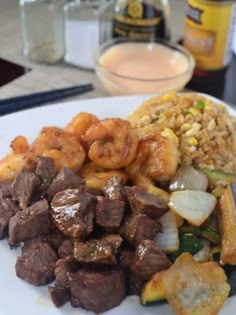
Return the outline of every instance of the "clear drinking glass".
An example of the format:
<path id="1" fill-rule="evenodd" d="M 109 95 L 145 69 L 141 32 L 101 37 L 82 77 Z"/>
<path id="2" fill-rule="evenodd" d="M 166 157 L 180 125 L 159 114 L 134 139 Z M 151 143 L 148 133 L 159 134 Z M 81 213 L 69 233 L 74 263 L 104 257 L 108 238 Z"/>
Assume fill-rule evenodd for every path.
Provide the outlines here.
<path id="1" fill-rule="evenodd" d="M 23 52 L 26 57 L 33 61 L 45 63 L 54 63 L 62 59 L 64 55 L 64 29 L 63 12 L 64 0 L 20 0 L 23 46 Z"/>

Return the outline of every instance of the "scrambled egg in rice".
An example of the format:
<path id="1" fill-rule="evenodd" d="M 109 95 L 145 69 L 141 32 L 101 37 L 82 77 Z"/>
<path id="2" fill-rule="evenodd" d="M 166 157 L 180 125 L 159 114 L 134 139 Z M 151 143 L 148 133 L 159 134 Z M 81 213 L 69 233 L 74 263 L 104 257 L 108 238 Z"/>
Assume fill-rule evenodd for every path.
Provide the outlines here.
<path id="1" fill-rule="evenodd" d="M 148 134 L 160 134 L 178 145 L 181 155 L 180 160 L 182 164 L 198 166 L 204 168 L 204 167 L 221 170 L 227 172 L 236 173 L 236 119 L 229 115 L 227 108 L 222 104 L 215 104 L 209 99 L 197 94 L 189 93 L 178 95 L 175 93 L 170 93 L 161 96 L 152 98 L 145 102 L 127 118 L 131 123 L 132 127 L 136 129 L 138 136 L 141 138 Z"/>

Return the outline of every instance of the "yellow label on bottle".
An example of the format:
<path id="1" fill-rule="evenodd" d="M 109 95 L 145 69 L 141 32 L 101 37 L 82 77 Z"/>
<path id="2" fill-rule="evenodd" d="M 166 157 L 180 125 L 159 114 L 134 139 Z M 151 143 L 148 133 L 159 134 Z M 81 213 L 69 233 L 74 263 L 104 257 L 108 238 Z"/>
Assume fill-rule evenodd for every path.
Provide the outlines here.
<path id="1" fill-rule="evenodd" d="M 197 66 L 203 69 L 214 70 L 223 68 L 230 62 L 232 51 L 231 53 L 233 30 L 236 14 L 236 7 L 233 3 L 233 1 L 224 2 L 220 1 L 188 0 L 188 8 L 185 21 L 184 40 L 184 46 L 191 51 L 195 58 Z"/>

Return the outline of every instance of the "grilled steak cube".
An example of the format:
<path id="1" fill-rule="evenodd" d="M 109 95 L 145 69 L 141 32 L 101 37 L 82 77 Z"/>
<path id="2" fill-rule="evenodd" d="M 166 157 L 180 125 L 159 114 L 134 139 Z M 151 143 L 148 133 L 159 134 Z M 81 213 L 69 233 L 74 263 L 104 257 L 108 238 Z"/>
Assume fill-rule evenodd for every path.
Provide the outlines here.
<path id="1" fill-rule="evenodd" d="M 101 194 L 103 193 L 99 190 L 91 187 L 85 187 L 83 190 L 84 192 L 92 195 L 96 197 L 99 196 L 103 195 Z"/>
<path id="2" fill-rule="evenodd" d="M 124 224 L 120 230 L 121 235 L 126 239 L 131 246 L 135 247 L 142 241 L 148 239 L 152 240 L 156 234 L 161 229 L 161 225 L 144 214 L 139 214 L 137 215 L 132 215 L 128 218 L 127 219 Z"/>
<path id="3" fill-rule="evenodd" d="M 47 194 L 49 199 L 51 200 L 57 193 L 67 189 L 77 189 L 82 187 L 84 183 L 84 181 L 71 170 L 67 167 L 63 167 L 54 179 L 51 184 L 47 190 Z"/>
<path id="4" fill-rule="evenodd" d="M 54 275 L 54 271 L 57 259 L 57 256 L 55 252 L 48 243 L 44 242 L 33 242 L 24 251 L 22 256 L 17 258 L 16 267 L 15 265 L 16 271 L 16 275 L 26 281 L 36 286 L 46 285 L 53 281 L 55 277 Z"/>
<path id="5" fill-rule="evenodd" d="M 72 241 L 70 240 L 64 240 L 61 245 L 58 249 L 58 255 L 61 259 L 62 258 L 69 256 L 73 256 L 74 245 Z"/>
<path id="6" fill-rule="evenodd" d="M 55 271 L 55 285 L 58 287 L 64 287 L 68 288 L 69 287 L 69 283 L 68 276 L 69 272 L 76 272 L 74 271 L 78 270 L 78 266 L 73 258 L 74 257 L 69 256 L 61 259 L 60 259 L 56 262 Z"/>
<path id="7" fill-rule="evenodd" d="M 125 271 L 129 270 L 129 268 L 132 262 L 134 255 L 134 251 L 133 251 L 129 249 L 124 249 L 122 250 L 121 251 L 119 257 L 119 263 L 121 268 Z"/>
<path id="8" fill-rule="evenodd" d="M 155 273 L 164 270 L 168 269 L 171 265 L 171 263 L 165 254 L 157 247 L 153 241 L 149 240 L 144 240 L 137 246 L 134 257 L 130 266 L 130 268 L 132 272 L 139 279 L 145 281 L 149 280 Z"/>
<path id="9" fill-rule="evenodd" d="M 0 201 L 0 239 L 4 238 L 5 235 L 7 230 L 8 225 L 10 220 L 15 214 L 21 210 L 16 202 L 14 201 L 10 198 L 2 198 Z"/>
<path id="10" fill-rule="evenodd" d="M 131 208 L 134 214 L 145 214 L 149 216 L 151 218 L 156 219 L 163 215 L 168 209 L 168 205 L 162 201 L 152 194 L 144 191 L 136 187 L 130 187 L 126 186 L 125 189 Z"/>
<path id="11" fill-rule="evenodd" d="M 123 271 L 119 270 L 114 270 L 99 272 L 94 271 L 90 270 L 82 269 L 74 273 L 70 274 L 69 284 L 70 288 L 71 298 L 71 302 L 73 306 L 80 306 L 87 310 L 97 313 L 101 313 L 113 308 L 121 303 L 125 296 L 126 290 L 125 281 L 125 277 Z"/>
<path id="12" fill-rule="evenodd" d="M 41 181 L 40 190 L 46 190 L 50 185 L 52 181 L 56 175 L 55 164 L 54 159 L 47 157 L 38 156 L 36 159 L 36 169 L 35 173 L 41 178 Z"/>
<path id="13" fill-rule="evenodd" d="M 56 230 L 57 231 L 54 231 L 48 235 L 46 237 L 47 242 L 57 251 L 66 239 L 65 235 L 60 232 Z"/>
<path id="14" fill-rule="evenodd" d="M 119 200 L 124 201 L 124 183 L 122 178 L 116 176 L 112 176 L 107 180 L 105 182 L 103 188 L 104 195 L 108 198 L 112 200 Z"/>
<path id="15" fill-rule="evenodd" d="M 51 203 L 51 213 L 53 221 L 59 230 L 64 234 L 70 237 L 82 239 L 91 233 L 93 229 L 93 221 L 95 214 L 95 203 L 96 199 L 92 195 L 85 193 L 78 189 L 67 189 L 56 194 L 53 199 Z"/>
<path id="16" fill-rule="evenodd" d="M 49 286 L 48 289 L 49 292 L 53 303 L 56 307 L 59 307 L 63 305 L 69 301 L 70 299 L 70 292 L 68 288 L 62 287 L 55 287 Z"/>
<path id="17" fill-rule="evenodd" d="M 105 264 L 115 264 L 117 263 L 116 256 L 115 258 L 113 247 L 105 240 L 90 240 L 86 242 L 75 242 L 74 251 L 74 258 L 80 263 L 86 263 Z"/>
<path id="18" fill-rule="evenodd" d="M 128 290 L 127 294 L 130 295 L 136 295 L 140 296 L 141 291 L 144 281 L 139 279 L 134 273 L 130 272 L 128 275 L 127 282 L 128 286 Z"/>
<path id="19" fill-rule="evenodd" d="M 116 252 L 118 248 L 119 248 L 123 241 L 123 238 L 118 234 L 107 234 L 103 236 L 101 240 L 106 241 L 106 243 L 110 245 L 113 249 Z"/>
<path id="20" fill-rule="evenodd" d="M 8 197 L 11 197 L 12 195 L 12 190 L 11 183 L 7 183 L 5 182 L 1 183 L 0 181 L 0 199 Z"/>
<path id="21" fill-rule="evenodd" d="M 48 234 L 51 229 L 51 223 L 49 217 L 49 207 L 48 203 L 45 199 L 40 201 L 39 201 L 34 204 L 26 209 L 19 212 L 15 216 L 10 219 L 9 226 L 9 242 L 10 246 L 15 246 L 17 243 L 27 241 L 25 240 L 31 239 L 38 236 L 42 236 Z"/>
<path id="22" fill-rule="evenodd" d="M 96 217 L 96 221 L 97 225 L 98 225 L 104 229 L 109 232 L 113 232 L 118 230 L 120 226 L 123 216 L 125 210 L 125 206 L 124 201 L 118 200 L 111 200 L 101 196 L 102 197 L 97 197 Z"/>
<path id="23" fill-rule="evenodd" d="M 18 201 L 20 206 L 22 209 L 26 209 L 29 205 L 33 194 L 40 185 L 41 182 L 39 176 L 34 173 L 34 172 L 27 170 L 22 170 L 16 177 L 13 183 L 12 184 L 12 196 L 14 200 Z"/>

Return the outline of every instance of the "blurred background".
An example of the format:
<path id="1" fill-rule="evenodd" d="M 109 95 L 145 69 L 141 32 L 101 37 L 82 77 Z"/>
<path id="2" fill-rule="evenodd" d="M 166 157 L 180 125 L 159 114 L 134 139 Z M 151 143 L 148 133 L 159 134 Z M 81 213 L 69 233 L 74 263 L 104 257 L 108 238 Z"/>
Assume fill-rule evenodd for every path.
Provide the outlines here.
<path id="1" fill-rule="evenodd" d="M 130 1 L 118 0 L 113 2 L 109 1 L 83 0 L 79 1 L 43 0 L 0 0 L 0 99 L 43 91 L 90 83 L 94 85 L 94 90 L 79 97 L 81 98 L 91 98 L 103 96 L 107 96 L 108 92 L 104 86 L 99 69 L 95 72 L 94 55 L 99 46 L 108 40 L 113 39 L 122 35 L 114 32 L 117 28 L 129 18 L 128 24 L 132 18 L 137 22 L 141 19 L 162 18 L 162 13 L 164 20 L 164 31 L 160 33 L 160 24 L 156 35 L 167 41 L 182 44 L 185 35 L 184 46 L 191 52 L 191 45 L 187 45 L 191 40 L 193 17 L 196 12 L 191 12 L 192 5 L 191 1 L 181 0 L 143 0 L 147 3 L 141 8 L 136 4 L 131 6 Z M 226 62 L 219 69 L 203 67 L 193 50 L 193 60 L 197 61 L 194 76 L 186 88 L 192 90 L 202 91 L 218 97 L 232 104 L 236 104 L 236 58 L 231 51 Z M 230 12 L 231 22 L 225 20 L 224 16 L 217 15 L 219 27 L 224 33 L 231 32 L 235 27 L 235 1 L 228 1 L 230 5 Z M 150 16 L 149 6 L 156 6 L 159 16 Z M 220 4 L 224 1 L 207 1 Z M 194 4 L 202 1 L 193 0 Z M 101 56 L 97 56 L 99 64 Z M 133 3 L 143 3 L 134 0 Z"/>

